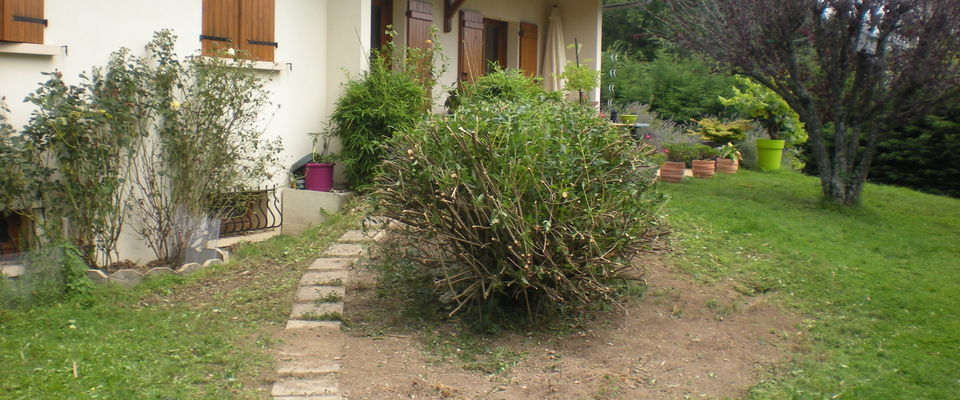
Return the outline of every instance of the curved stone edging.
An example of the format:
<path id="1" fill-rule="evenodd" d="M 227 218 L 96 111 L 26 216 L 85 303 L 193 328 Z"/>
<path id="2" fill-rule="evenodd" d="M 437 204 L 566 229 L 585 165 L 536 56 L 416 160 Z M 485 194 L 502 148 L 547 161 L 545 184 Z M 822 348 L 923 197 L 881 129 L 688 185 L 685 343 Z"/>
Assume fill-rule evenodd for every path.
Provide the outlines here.
<path id="1" fill-rule="evenodd" d="M 184 264 L 176 270 L 166 267 L 156 267 L 152 268 L 145 273 L 131 269 L 121 269 L 109 275 L 102 271 L 97 269 L 88 269 L 86 272 L 87 277 L 98 284 L 115 283 L 124 287 L 134 287 L 141 283 L 144 278 L 148 277 L 164 275 L 187 275 L 207 268 L 213 265 L 219 265 L 225 262 L 218 258 L 206 260 L 203 264 L 193 263 Z"/>

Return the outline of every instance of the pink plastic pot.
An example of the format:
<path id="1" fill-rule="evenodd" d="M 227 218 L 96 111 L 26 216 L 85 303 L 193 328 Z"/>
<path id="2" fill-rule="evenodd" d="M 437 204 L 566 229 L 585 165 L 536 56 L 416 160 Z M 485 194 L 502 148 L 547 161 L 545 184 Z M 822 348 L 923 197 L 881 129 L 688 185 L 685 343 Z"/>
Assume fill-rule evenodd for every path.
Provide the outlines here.
<path id="1" fill-rule="evenodd" d="M 304 185 L 305 189 L 310 190 L 328 192 L 332 190 L 333 184 L 333 178 L 334 164 L 322 163 L 307 163 L 305 166 L 305 180 Z"/>

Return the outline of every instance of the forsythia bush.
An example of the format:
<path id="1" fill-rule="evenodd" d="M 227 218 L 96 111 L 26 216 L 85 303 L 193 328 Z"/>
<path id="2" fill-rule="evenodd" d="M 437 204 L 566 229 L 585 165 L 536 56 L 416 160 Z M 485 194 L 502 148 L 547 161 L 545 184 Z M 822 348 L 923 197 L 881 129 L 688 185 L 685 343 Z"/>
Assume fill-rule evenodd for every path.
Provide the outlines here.
<path id="1" fill-rule="evenodd" d="M 605 298 L 612 293 L 615 280 L 626 278 L 632 256 L 648 248 L 662 231 L 660 211 L 665 198 L 652 189 L 656 168 L 648 159 L 654 148 L 640 146 L 624 131 L 599 118 L 595 110 L 539 96 L 532 96 L 516 101 L 467 101 L 453 116 L 435 116 L 411 129 L 398 132 L 390 142 L 374 196 L 382 214 L 409 225 L 405 238 L 416 266 L 435 276 L 435 290 L 440 299 L 455 304 L 452 314 L 469 306 L 521 307 L 529 312 L 546 311 L 561 303 Z"/>

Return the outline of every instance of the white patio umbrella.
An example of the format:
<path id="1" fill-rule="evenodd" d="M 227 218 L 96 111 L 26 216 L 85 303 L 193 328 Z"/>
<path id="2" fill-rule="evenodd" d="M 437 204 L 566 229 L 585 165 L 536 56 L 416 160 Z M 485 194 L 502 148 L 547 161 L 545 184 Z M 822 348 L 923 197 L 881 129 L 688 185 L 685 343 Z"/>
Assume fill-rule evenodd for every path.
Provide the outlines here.
<path id="1" fill-rule="evenodd" d="M 543 81 L 544 88 L 548 91 L 559 91 L 563 90 L 564 82 L 560 77 L 566 64 L 566 50 L 564 42 L 564 37 L 559 8 L 554 6 L 549 18 L 547 35 L 541 74 Z"/>

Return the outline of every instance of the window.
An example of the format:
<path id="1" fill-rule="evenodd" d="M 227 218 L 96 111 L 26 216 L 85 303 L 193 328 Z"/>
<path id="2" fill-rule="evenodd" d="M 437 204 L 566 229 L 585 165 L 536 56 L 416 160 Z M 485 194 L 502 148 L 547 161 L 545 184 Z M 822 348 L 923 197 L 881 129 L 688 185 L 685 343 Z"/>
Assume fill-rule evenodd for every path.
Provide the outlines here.
<path id="1" fill-rule="evenodd" d="M 0 0 L 0 41 L 42 44 L 44 37 L 44 30 L 48 24 L 44 16 L 44 0 Z"/>
<path id="2" fill-rule="evenodd" d="M 507 32 L 508 26 L 507 22 L 490 19 L 484 19 L 484 70 L 485 74 L 493 72 L 494 68 L 506 69 L 507 65 Z"/>
<path id="3" fill-rule="evenodd" d="M 391 39 L 386 33 L 388 26 L 392 25 L 393 21 L 392 15 L 393 13 L 393 0 L 373 0 L 371 12 L 371 49 L 376 50 L 380 49 L 384 44 L 388 43 Z"/>
<path id="4" fill-rule="evenodd" d="M 261 61 L 274 61 L 274 51 L 278 44 L 274 41 L 275 15 L 275 0 L 203 0 L 203 19 L 201 39 L 203 54 L 210 55 L 217 55 L 222 49 L 231 48 L 238 50 L 243 57 Z"/>

